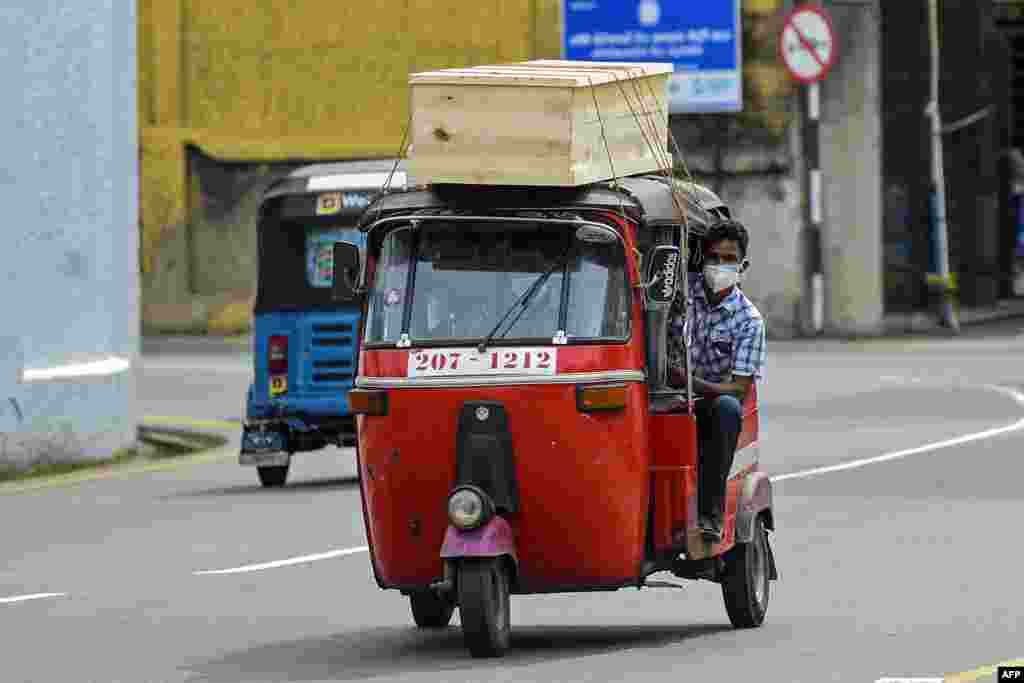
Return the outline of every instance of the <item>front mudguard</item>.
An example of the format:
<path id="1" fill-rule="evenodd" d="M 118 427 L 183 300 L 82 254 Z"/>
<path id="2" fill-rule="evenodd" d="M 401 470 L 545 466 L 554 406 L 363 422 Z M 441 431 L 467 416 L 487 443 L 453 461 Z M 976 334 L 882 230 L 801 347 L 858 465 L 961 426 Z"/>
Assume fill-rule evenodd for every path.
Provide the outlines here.
<path id="1" fill-rule="evenodd" d="M 758 471 L 748 475 L 743 485 L 737 504 L 737 510 L 735 524 L 735 537 L 736 543 L 748 543 L 753 540 L 755 523 L 759 516 L 763 516 L 766 529 L 770 531 L 775 531 L 773 508 L 773 496 L 771 480 L 766 473 Z M 770 578 L 774 580 L 778 577 L 774 554 L 769 543 L 768 547 L 769 573 Z"/>
<path id="2" fill-rule="evenodd" d="M 447 528 L 440 552 L 440 557 L 445 560 L 453 560 L 477 557 L 482 558 L 508 556 L 517 566 L 518 562 L 514 536 L 511 526 L 503 517 L 496 515 L 481 527 L 466 531 L 458 529 L 450 524 Z"/>

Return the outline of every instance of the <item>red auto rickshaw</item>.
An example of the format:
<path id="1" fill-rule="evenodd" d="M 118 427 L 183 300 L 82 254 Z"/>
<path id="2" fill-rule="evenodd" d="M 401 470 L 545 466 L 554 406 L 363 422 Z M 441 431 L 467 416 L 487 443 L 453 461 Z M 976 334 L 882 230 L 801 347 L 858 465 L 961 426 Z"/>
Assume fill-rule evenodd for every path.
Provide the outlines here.
<path id="1" fill-rule="evenodd" d="M 524 188 L 435 185 L 384 194 L 369 206 L 360 222 L 369 239 L 365 264 L 350 244 L 335 246 L 335 297 L 363 300 L 363 329 L 358 375 L 349 401 L 357 418 L 360 487 L 373 571 L 379 586 L 409 595 L 414 623 L 423 628 L 445 627 L 458 606 L 466 644 L 473 656 L 501 656 L 510 643 L 510 594 L 611 590 L 648 585 L 648 576 L 666 569 L 683 578 L 720 582 L 729 619 L 737 628 L 761 625 L 776 571 L 766 532 L 774 530 L 771 482 L 758 463 L 759 417 L 756 390 L 745 399 L 742 432 L 729 484 L 722 542 L 708 542 L 696 528 L 699 465 L 694 406 L 699 397 L 667 384 L 665 340 L 669 304 L 686 279 L 688 256 L 710 224 L 729 215 L 720 199 L 702 186 L 653 174 L 573 188 Z"/>

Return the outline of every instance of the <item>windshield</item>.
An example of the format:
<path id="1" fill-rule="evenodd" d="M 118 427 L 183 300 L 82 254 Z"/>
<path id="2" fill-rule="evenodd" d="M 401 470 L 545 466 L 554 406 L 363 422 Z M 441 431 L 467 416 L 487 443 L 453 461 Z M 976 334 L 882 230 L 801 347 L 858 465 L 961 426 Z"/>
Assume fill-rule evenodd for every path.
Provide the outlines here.
<path id="1" fill-rule="evenodd" d="M 310 287 L 322 289 L 330 289 L 333 284 L 334 261 L 333 250 L 335 243 L 344 241 L 353 243 L 361 247 L 365 242 L 365 238 L 358 229 L 348 226 L 315 226 L 307 229 L 305 247 L 306 275 L 307 282 Z"/>
<path id="2" fill-rule="evenodd" d="M 524 223 L 431 223 L 414 232 L 410 227 L 397 229 L 385 237 L 368 307 L 367 343 L 395 343 L 406 331 L 415 345 L 478 342 L 496 328 L 494 339 L 550 343 L 559 330 L 565 331 L 568 341 L 588 339 L 625 339 L 629 331 L 629 303 L 622 242 L 596 243 L 578 241 L 570 227 Z M 530 286 L 536 287 L 530 296 L 515 304 Z"/>
<path id="3" fill-rule="evenodd" d="M 305 221 L 267 221 L 260 226 L 259 243 L 257 312 L 314 309 L 336 309 L 340 305 L 330 296 L 333 280 L 333 245 L 339 241 L 351 242 L 364 249 L 366 237 L 353 224 L 319 219 L 309 219 Z"/>

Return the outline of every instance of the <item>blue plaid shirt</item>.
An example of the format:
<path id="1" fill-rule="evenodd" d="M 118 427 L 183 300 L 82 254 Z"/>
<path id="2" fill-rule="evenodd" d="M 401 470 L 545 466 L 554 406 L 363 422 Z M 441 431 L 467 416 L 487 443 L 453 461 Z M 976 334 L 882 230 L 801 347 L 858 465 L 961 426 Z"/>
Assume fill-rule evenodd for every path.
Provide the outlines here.
<path id="1" fill-rule="evenodd" d="M 668 337 L 669 366 L 685 373 L 684 335 L 688 335 L 694 375 L 708 381 L 720 383 L 729 381 L 731 375 L 752 376 L 756 382 L 762 380 L 766 356 L 765 324 L 759 311 L 738 287 L 716 305 L 712 306 L 707 298 L 701 274 L 688 273 L 690 296 L 687 316 L 682 314 L 683 296 L 677 296 L 670 311 Z"/>

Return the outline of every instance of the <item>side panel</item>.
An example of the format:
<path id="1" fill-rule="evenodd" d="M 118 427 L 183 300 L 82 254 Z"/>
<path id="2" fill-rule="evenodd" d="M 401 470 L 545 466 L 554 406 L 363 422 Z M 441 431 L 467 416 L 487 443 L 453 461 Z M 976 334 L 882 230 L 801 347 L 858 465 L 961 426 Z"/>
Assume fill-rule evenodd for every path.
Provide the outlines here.
<path id="1" fill-rule="evenodd" d="M 533 87 L 523 78 L 523 86 L 493 85 L 477 82 L 466 85 L 411 83 L 412 123 L 411 142 L 417 153 L 410 158 L 410 170 L 413 175 L 440 183 L 462 183 L 496 185 L 579 185 L 571 170 L 572 140 L 571 109 L 572 93 L 568 87 Z"/>
<path id="2" fill-rule="evenodd" d="M 651 477 L 654 488 L 652 541 L 656 553 L 664 552 L 673 546 L 677 546 L 685 540 L 687 530 L 695 527 L 697 507 L 697 489 L 698 455 L 696 418 L 685 414 L 659 414 L 650 416 L 652 462 Z"/>
<path id="3" fill-rule="evenodd" d="M 457 420 L 461 404 L 467 400 L 500 401 L 508 412 L 521 499 L 520 511 L 510 516 L 519 555 L 520 588 L 528 592 L 550 586 L 602 586 L 625 583 L 638 576 L 643 556 L 649 492 L 649 461 L 643 426 L 647 416 L 645 385 L 633 383 L 625 411 L 581 414 L 576 407 L 576 385 L 533 385 L 508 387 L 441 389 L 390 389 L 388 416 L 359 416 L 360 463 L 374 566 L 385 586 L 421 586 L 442 577 L 442 565 L 439 553 L 447 526 L 446 498 L 455 480 Z"/>
<path id="4" fill-rule="evenodd" d="M 629 76 L 618 76 L 614 82 L 595 87 L 574 88 L 572 114 L 573 143 L 572 150 L 572 184 L 578 185 L 614 177 L 661 170 L 661 160 L 669 157 L 667 128 L 668 110 L 666 98 L 668 90 L 668 74 L 638 77 L 636 68 L 628 70 Z"/>
<path id="5" fill-rule="evenodd" d="M 699 453 L 696 418 L 683 414 L 660 414 L 651 416 L 652 483 L 654 496 L 652 533 L 655 552 L 660 553 L 685 544 L 688 556 L 693 559 L 723 552 L 735 542 L 745 540 L 746 529 L 753 520 L 744 517 L 745 512 L 763 500 L 763 485 L 750 489 L 749 500 L 743 494 L 757 477 L 764 477 L 763 473 L 758 473 L 756 457 L 759 431 L 759 412 L 755 385 L 743 404 L 743 423 L 737 446 L 736 461 L 743 467 L 737 467 L 727 485 L 725 536 L 721 543 L 711 546 L 705 544 L 696 528 L 699 472 Z M 735 533 L 728 521 L 734 516 L 736 520 Z M 770 501 L 770 481 L 767 494 Z"/>

